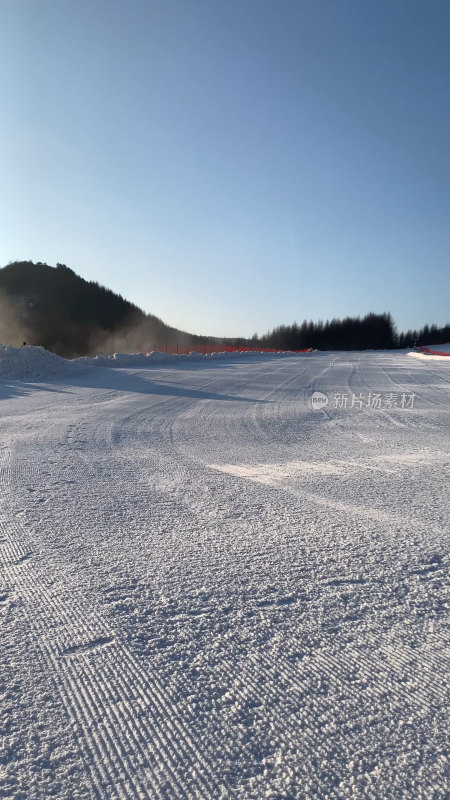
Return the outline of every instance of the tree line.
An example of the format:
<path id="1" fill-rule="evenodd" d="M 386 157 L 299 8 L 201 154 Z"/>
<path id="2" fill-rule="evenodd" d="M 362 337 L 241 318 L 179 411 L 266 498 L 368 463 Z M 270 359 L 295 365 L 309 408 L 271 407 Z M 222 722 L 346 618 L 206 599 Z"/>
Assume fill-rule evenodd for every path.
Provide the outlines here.
<path id="1" fill-rule="evenodd" d="M 351 317 L 315 322 L 306 320 L 301 324 L 294 323 L 290 326 L 280 325 L 260 338 L 256 333 L 252 340 L 260 346 L 288 350 L 300 350 L 309 348 L 321 350 L 340 350 L 391 349 L 443 343 L 450 341 L 450 325 L 439 328 L 435 325 L 426 325 L 421 329 L 399 333 L 390 313 L 375 314 L 370 313 L 363 317 Z"/>

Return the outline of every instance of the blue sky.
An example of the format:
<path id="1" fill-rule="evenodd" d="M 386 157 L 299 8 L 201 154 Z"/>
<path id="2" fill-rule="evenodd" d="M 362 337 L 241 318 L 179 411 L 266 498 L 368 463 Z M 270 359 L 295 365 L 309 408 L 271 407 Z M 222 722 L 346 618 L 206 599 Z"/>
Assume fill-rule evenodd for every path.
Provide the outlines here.
<path id="1" fill-rule="evenodd" d="M 65 263 L 84 277 L 99 281 L 175 326 L 197 333 L 220 335 L 252 335 L 282 323 L 390 310 L 401 329 L 449 321 L 450 207 L 450 4 L 445 0 L 78 0 L 2 0 L 0 95 L 1 112 L 0 265 L 16 258 Z"/>

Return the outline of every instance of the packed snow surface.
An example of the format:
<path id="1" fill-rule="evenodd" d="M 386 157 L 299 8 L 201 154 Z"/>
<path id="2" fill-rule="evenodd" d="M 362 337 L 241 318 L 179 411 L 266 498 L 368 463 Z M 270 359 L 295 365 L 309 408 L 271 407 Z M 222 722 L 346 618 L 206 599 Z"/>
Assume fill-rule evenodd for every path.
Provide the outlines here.
<path id="1" fill-rule="evenodd" d="M 3 349 L 0 385 L 0 701 L 0 797 L 10 800 L 171 798 L 234 799 L 448 798 L 448 588 L 450 417 L 450 360 L 422 361 L 391 353 L 318 353 L 278 358 L 175 359 L 159 364 L 138 363 L 107 369 L 51 359 L 36 373 L 22 365 L 22 375 L 48 375 L 41 382 L 18 381 Z"/>

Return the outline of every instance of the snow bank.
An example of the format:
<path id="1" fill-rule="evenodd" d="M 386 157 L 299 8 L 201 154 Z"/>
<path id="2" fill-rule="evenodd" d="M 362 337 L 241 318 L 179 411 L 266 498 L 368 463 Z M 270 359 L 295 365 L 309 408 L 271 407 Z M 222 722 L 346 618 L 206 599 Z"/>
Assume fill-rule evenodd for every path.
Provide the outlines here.
<path id="1" fill-rule="evenodd" d="M 45 380 L 45 379 L 78 371 L 83 366 L 122 368 L 139 368 L 163 364 L 174 366 L 196 361 L 207 363 L 212 360 L 254 358 L 263 356 L 267 358 L 268 354 L 263 352 L 224 352 L 204 355 L 194 351 L 187 355 L 173 355 L 160 352 L 129 354 L 119 353 L 109 356 L 100 355 L 93 357 L 84 357 L 68 360 L 48 351 L 43 346 L 33 346 L 17 347 L 0 345 L 0 379 Z M 291 352 L 269 354 L 271 356 L 292 356 Z"/>
<path id="2" fill-rule="evenodd" d="M 54 376 L 63 375 L 67 373 L 71 368 L 71 363 L 65 359 L 57 355 L 46 350 L 41 346 L 26 346 L 17 348 L 12 346 L 8 346 L 0 345 L 0 378 L 27 379 L 43 379 Z"/>
<path id="3" fill-rule="evenodd" d="M 449 362 L 449 356 L 445 355 L 438 355 L 428 354 L 420 352 L 409 352 L 408 355 L 416 358 L 420 360 L 437 360 Z"/>

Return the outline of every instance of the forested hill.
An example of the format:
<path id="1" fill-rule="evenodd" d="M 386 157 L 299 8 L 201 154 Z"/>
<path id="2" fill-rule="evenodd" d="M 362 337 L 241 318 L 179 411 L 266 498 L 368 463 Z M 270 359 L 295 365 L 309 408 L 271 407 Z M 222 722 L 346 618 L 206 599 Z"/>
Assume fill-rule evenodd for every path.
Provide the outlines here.
<path id="1" fill-rule="evenodd" d="M 87 281 L 63 264 L 52 267 L 41 262 L 13 262 L 0 270 L 0 343 L 18 345 L 25 341 L 29 344 L 40 345 L 61 355 L 68 357 L 99 352 L 136 351 L 141 347 L 147 349 L 167 343 L 192 343 L 198 338 L 168 326 L 155 316 L 146 314 L 142 310 L 119 295 L 93 281 Z"/>

